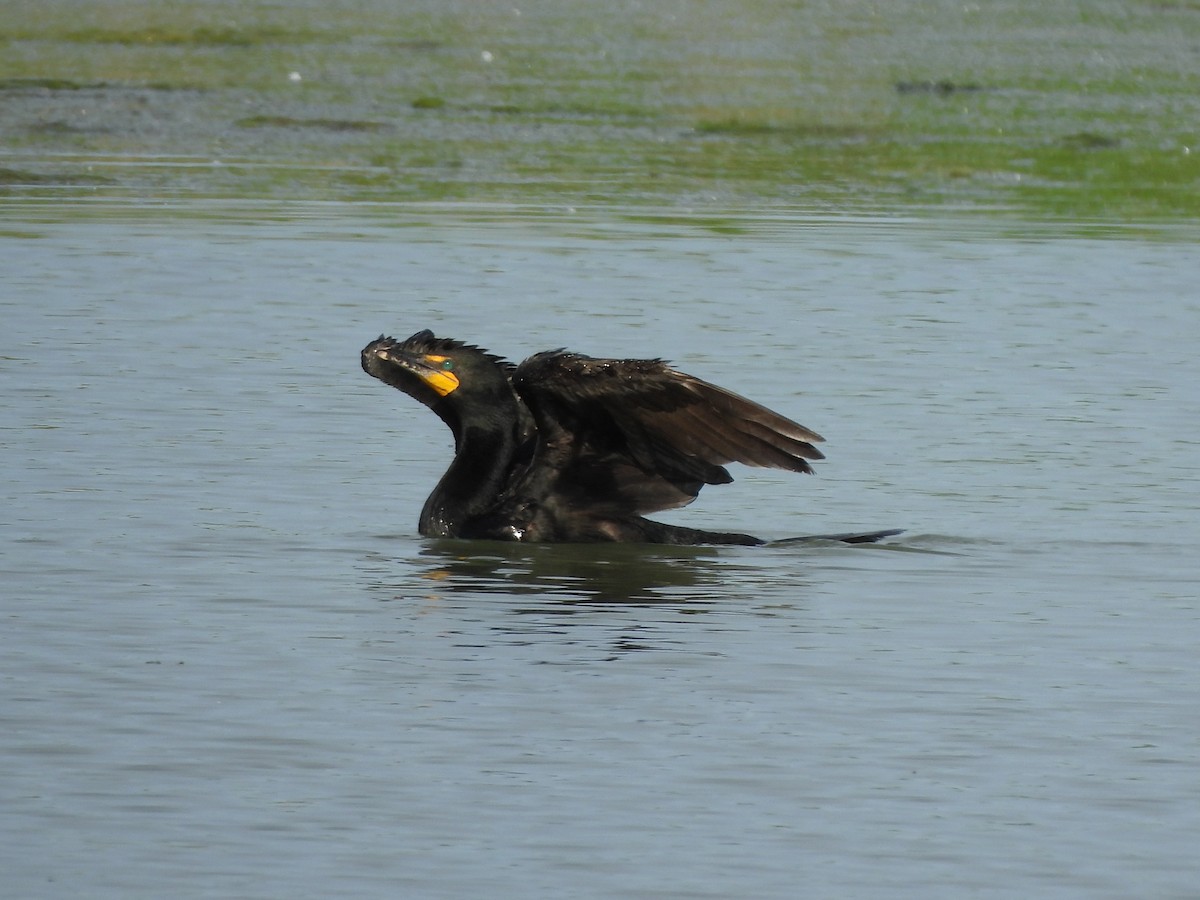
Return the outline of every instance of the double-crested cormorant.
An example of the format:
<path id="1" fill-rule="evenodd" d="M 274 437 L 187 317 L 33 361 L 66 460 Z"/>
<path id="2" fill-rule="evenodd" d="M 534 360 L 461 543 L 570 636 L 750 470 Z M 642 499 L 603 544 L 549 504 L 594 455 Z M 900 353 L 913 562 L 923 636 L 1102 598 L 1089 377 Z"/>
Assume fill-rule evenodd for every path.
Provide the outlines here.
<path id="1" fill-rule="evenodd" d="M 687 505 L 705 485 L 733 481 L 724 464 L 731 462 L 811 473 L 809 461 L 824 458 L 813 444 L 823 440 L 818 434 L 748 399 L 671 368 L 663 360 L 601 360 L 561 350 L 538 353 L 518 365 L 463 342 L 438 337 L 426 329 L 403 341 L 382 336 L 362 349 L 362 369 L 430 407 L 451 429 L 455 440 L 455 458 L 422 509 L 418 530 L 425 536 L 536 542 L 643 542 L 673 544 L 760 544 L 764 541 L 747 534 L 702 531 L 648 520 L 642 514 Z M 852 542 L 870 541 L 894 532 L 827 536 Z"/>

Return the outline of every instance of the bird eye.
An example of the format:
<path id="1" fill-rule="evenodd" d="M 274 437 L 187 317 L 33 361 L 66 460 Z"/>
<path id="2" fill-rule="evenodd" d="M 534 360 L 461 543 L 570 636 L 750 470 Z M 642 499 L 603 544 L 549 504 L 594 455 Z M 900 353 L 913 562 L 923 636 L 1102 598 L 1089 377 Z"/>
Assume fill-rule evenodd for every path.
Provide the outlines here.
<path id="1" fill-rule="evenodd" d="M 444 370 L 449 371 L 454 368 L 454 364 L 452 360 L 446 358 L 441 364 L 441 368 Z"/>

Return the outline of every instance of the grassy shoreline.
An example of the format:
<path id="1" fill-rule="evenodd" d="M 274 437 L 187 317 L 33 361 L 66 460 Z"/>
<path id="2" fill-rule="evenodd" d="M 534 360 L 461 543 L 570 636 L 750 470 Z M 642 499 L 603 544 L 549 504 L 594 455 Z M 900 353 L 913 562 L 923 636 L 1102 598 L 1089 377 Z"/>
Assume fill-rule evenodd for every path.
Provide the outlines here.
<path id="1" fill-rule="evenodd" d="M 937 2 L 865 3 L 706 2 L 589 4 L 405 3 L 403 10 L 381 0 L 337 7 L 299 2 L 154 3 L 149 0 L 36 4 L 21 1 L 0 27 L 0 195 L 296 200 L 448 201 L 885 211 L 919 208 L 1016 212 L 1026 215 L 1123 221 L 1200 219 L 1200 3 L 1095 1 L 1084 8 L 1010 1 L 975 7 Z"/>

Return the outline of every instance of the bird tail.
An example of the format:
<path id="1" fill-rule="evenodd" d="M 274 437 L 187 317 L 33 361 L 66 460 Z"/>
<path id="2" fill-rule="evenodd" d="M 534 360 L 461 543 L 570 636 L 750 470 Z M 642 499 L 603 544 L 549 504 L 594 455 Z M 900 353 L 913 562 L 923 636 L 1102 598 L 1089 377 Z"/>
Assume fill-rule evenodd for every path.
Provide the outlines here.
<path id="1" fill-rule="evenodd" d="M 769 541 L 769 545 L 783 545 L 814 541 L 838 541 L 851 544 L 868 543 L 875 543 L 884 538 L 900 534 L 904 529 L 889 529 L 867 532 L 854 532 L 798 536 Z"/>

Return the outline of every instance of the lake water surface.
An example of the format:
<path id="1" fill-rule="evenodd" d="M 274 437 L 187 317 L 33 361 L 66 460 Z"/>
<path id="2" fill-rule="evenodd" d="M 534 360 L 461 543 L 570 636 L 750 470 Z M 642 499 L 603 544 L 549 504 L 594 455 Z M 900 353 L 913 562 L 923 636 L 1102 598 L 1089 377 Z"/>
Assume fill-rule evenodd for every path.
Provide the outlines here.
<path id="1" fill-rule="evenodd" d="M 1107 230 L 971 220 L 646 216 L 626 212 L 333 205 L 150 208 L 15 204 L 5 209 L 0 254 L 3 583 L 0 860 L 6 897 L 184 897 L 1196 897 L 1200 824 L 1198 477 L 1200 473 L 1200 254 L 1193 230 Z M 774 537 L 853 528 L 907 528 L 882 546 L 807 545 L 752 548 L 526 547 L 427 541 L 416 535 L 417 512 L 452 453 L 449 432 L 427 410 L 360 372 L 358 350 L 382 331 L 402 336 L 426 327 L 514 358 L 559 345 L 601 356 L 667 356 L 683 369 L 758 399 L 827 436 L 815 478 L 744 469 L 671 520 Z"/>

